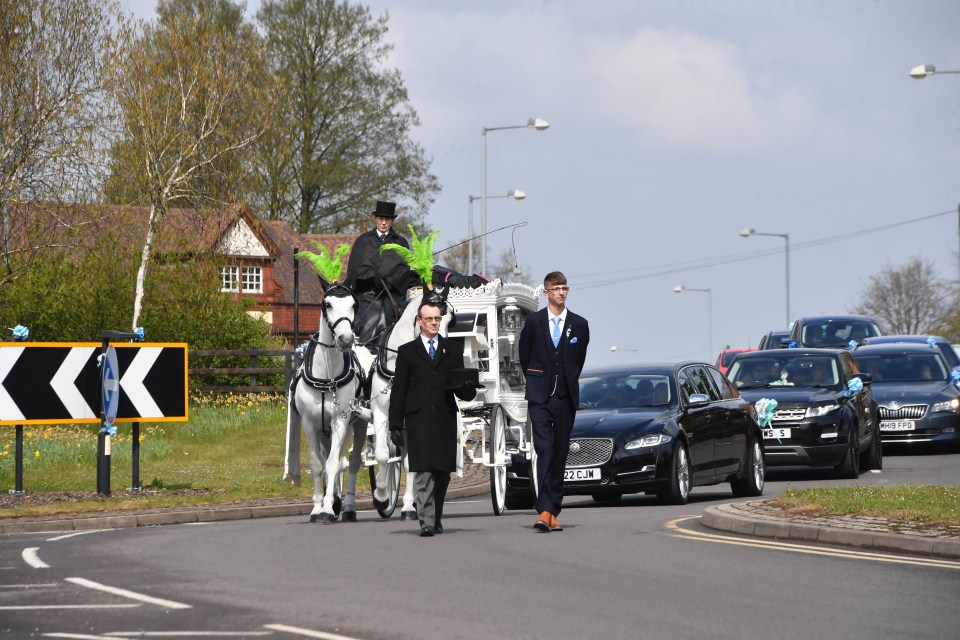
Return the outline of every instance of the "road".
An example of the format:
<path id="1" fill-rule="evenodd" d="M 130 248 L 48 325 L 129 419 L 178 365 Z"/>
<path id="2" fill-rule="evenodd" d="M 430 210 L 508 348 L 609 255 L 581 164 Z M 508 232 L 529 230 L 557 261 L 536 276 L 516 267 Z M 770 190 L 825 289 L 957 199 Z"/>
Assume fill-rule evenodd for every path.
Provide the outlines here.
<path id="1" fill-rule="evenodd" d="M 419 539 L 414 524 L 363 512 L 357 524 L 311 525 L 304 516 L 75 533 L 0 535 L 0 637 L 119 638 L 164 637 L 423 639 L 482 638 L 825 638 L 953 638 L 960 623 L 960 612 L 953 601 L 960 581 L 960 563 L 838 550 L 830 555 L 811 545 L 750 546 L 753 540 L 705 529 L 698 521 L 704 506 L 734 500 L 727 485 L 695 489 L 690 504 L 680 507 L 660 506 L 650 497 L 627 497 L 616 506 L 598 506 L 588 498 L 570 498 L 561 518 L 564 533 L 535 534 L 532 510 L 492 516 L 488 495 L 448 504 L 444 535 Z M 960 454 L 886 456 L 884 472 L 861 475 L 860 485 L 916 483 L 960 484 Z M 848 485 L 816 470 L 771 470 L 766 496 L 773 496 L 788 487 Z"/>

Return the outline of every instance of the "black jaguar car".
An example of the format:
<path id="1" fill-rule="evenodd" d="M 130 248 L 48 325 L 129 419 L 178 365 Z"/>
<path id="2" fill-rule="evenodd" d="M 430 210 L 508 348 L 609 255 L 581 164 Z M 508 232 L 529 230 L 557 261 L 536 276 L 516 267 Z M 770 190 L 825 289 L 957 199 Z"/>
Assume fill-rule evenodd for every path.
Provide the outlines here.
<path id="1" fill-rule="evenodd" d="M 852 353 L 861 369 L 871 374 L 873 393 L 879 405 L 880 432 L 884 443 L 960 443 L 960 390 L 954 376 L 960 376 L 951 369 L 938 349 L 934 345 L 903 343 L 859 345 Z"/>
<path id="2" fill-rule="evenodd" d="M 691 487 L 729 482 L 735 496 L 759 496 L 764 486 L 763 438 L 750 405 L 715 367 L 704 363 L 687 362 L 678 364 L 652 364 L 585 370 L 580 379 L 580 403 L 572 433 L 564 487 L 564 495 L 590 495 L 597 501 L 616 501 L 624 494 L 639 493 L 656 494 L 661 501 L 676 504 L 686 504 Z M 513 482 L 519 481 L 519 467 L 512 470 Z"/>
<path id="3" fill-rule="evenodd" d="M 834 466 L 838 477 L 857 478 L 861 469 L 880 469 L 882 465 L 881 441 L 877 416 L 877 403 L 871 392 L 870 376 L 863 375 L 849 351 L 837 349 L 792 348 L 742 353 L 733 361 L 728 375 L 743 397 L 753 403 L 764 437 L 767 466 L 787 465 Z"/>

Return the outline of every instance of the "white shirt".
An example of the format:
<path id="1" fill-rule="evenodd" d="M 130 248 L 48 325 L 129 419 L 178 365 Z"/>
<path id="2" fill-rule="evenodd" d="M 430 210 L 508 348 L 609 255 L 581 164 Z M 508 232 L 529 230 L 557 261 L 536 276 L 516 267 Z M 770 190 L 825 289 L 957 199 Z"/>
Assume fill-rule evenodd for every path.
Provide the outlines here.
<path id="1" fill-rule="evenodd" d="M 428 338 L 421 333 L 421 339 L 425 349 L 429 356 L 429 349 L 430 347 Z M 434 346 L 439 352 L 439 334 L 433 338 L 434 342 Z"/>

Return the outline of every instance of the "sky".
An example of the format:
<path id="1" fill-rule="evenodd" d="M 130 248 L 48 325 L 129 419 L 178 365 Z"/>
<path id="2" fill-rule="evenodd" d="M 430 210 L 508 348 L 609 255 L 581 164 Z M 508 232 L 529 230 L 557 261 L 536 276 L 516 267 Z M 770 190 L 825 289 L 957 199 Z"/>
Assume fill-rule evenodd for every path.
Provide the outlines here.
<path id="1" fill-rule="evenodd" d="M 676 0 L 669 2 L 649 0 L 373 0 L 364 3 L 377 16 L 387 13 L 392 66 L 399 69 L 422 124 L 412 135 L 424 148 L 442 188 L 427 219 L 440 234 L 435 249 L 466 239 L 470 196 L 481 196 L 484 128 L 520 127 L 486 131 L 487 229 L 527 223 L 489 235 L 488 264 L 513 243 L 525 280 L 538 285 L 548 271 L 563 271 L 572 286 L 567 307 L 588 319 L 592 331 L 586 366 L 687 359 L 714 361 L 724 347 L 755 347 L 765 332 L 787 328 L 787 281 L 790 321 L 806 315 L 849 313 L 861 300 L 871 276 L 919 257 L 932 262 L 939 277 L 954 285 L 960 272 L 960 75 L 939 74 L 917 81 L 908 75 L 915 65 L 934 64 L 939 70 L 960 70 L 960 4 L 953 0 Z M 152 18 L 155 0 L 120 0 L 139 17 Z M 548 121 L 543 132 L 523 127 L 531 117 Z M 481 229 L 481 201 L 473 202 L 474 231 Z M 528 194 L 521 202 L 501 197 L 513 188 Z M 259 0 L 248 0 L 248 14 L 255 14 Z M 748 227 L 767 235 L 739 236 Z"/>

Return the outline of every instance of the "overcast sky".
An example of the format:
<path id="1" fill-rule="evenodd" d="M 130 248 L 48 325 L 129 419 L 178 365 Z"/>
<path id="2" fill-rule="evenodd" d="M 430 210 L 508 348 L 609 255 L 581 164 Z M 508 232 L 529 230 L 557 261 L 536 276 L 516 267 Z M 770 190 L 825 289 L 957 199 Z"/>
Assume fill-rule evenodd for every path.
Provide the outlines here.
<path id="1" fill-rule="evenodd" d="M 538 283 L 549 270 L 563 270 L 573 287 L 567 305 L 590 321 L 592 338 L 587 366 L 638 360 L 714 359 L 724 346 L 755 346 L 766 331 L 786 328 L 784 237 L 739 237 L 750 226 L 760 233 L 790 234 L 790 320 L 806 315 L 848 312 L 858 302 L 871 274 L 920 256 L 933 261 L 942 279 L 958 280 L 958 204 L 960 200 L 960 75 L 937 75 L 918 81 L 907 74 L 917 64 L 934 64 L 941 70 L 960 70 L 960 4 L 953 0 L 777 0 L 545 0 L 535 1 L 379 0 L 366 3 L 376 16 L 389 12 L 388 40 L 396 46 L 390 63 L 400 70 L 422 124 L 415 137 L 425 148 L 443 188 L 429 216 L 440 248 L 467 237 L 468 196 L 481 194 L 482 128 L 524 125 L 531 116 L 549 121 L 547 131 L 520 129 L 487 132 L 487 229 L 526 222 L 514 235 L 519 265 Z M 488 263 L 512 242 L 509 229 L 490 236 Z M 140 17 L 151 18 L 156 0 L 121 0 Z M 526 191 L 526 200 L 489 199 L 512 189 Z M 676 285 L 712 291 L 673 293 Z M 475 229 L 480 229 L 480 201 L 474 203 Z M 247 10 L 252 16 L 260 2 L 250 0 Z"/>

